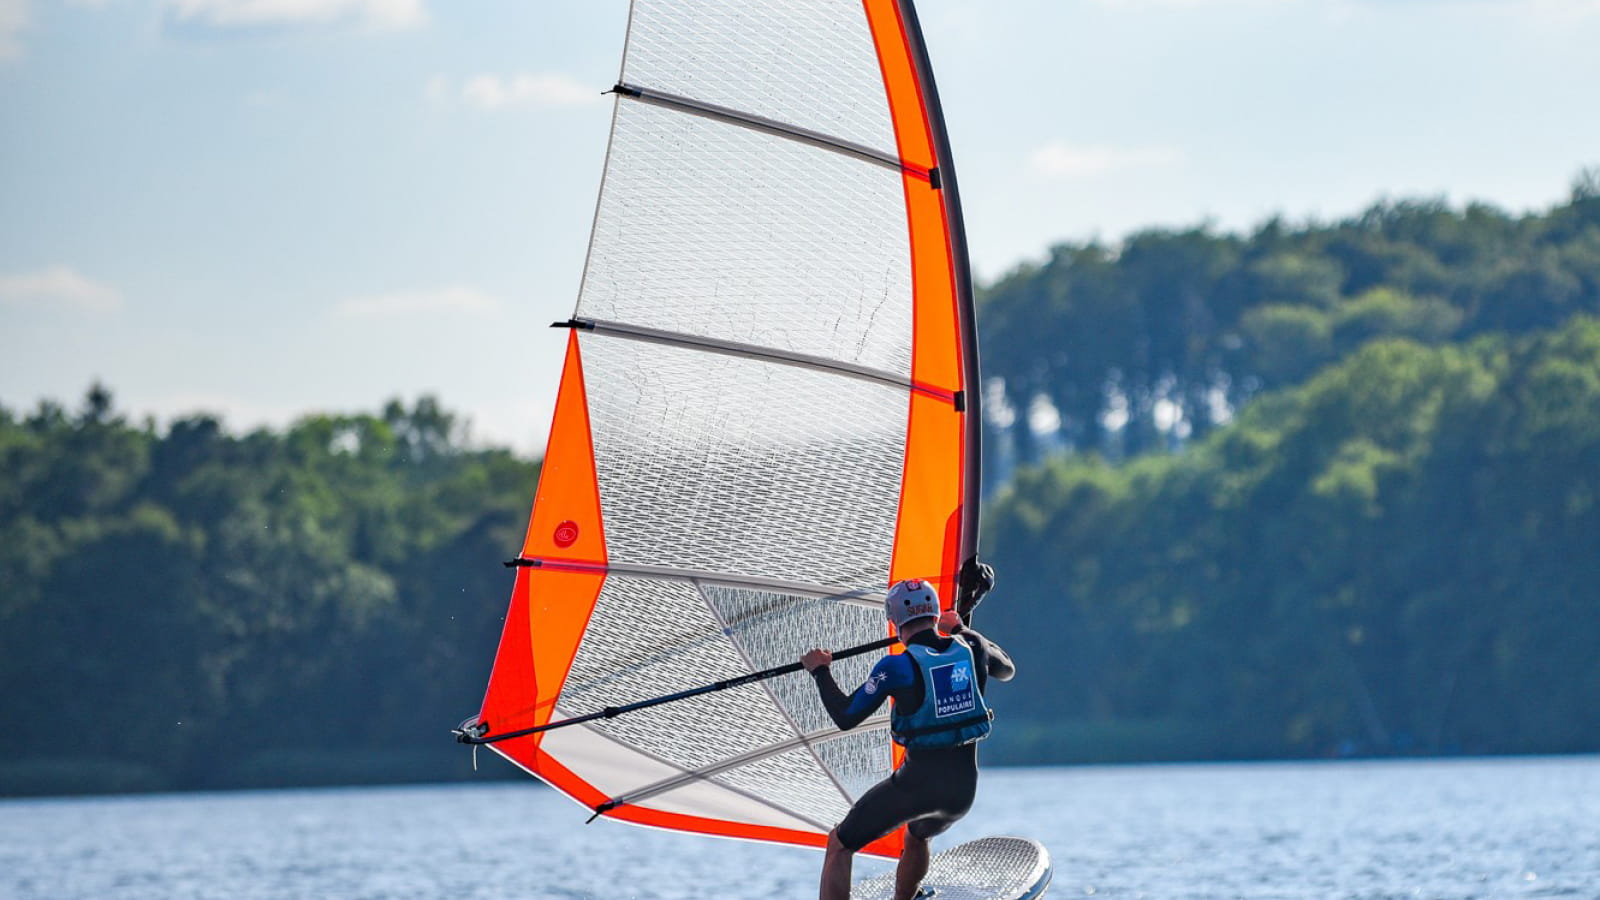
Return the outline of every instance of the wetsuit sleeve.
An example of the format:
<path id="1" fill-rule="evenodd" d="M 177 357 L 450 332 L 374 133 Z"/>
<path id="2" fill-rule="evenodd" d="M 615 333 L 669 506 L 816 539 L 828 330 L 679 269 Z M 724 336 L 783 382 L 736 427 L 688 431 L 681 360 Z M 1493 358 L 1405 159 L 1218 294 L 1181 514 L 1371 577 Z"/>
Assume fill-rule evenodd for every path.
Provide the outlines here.
<path id="1" fill-rule="evenodd" d="M 997 644 L 970 628 L 965 628 L 959 633 L 973 648 L 975 653 L 984 657 L 983 662 L 988 676 L 1002 682 L 1010 681 L 1016 673 L 1015 665 L 1007 653 Z"/>
<path id="2" fill-rule="evenodd" d="M 823 703 L 830 717 L 841 730 L 848 730 L 858 725 L 877 710 L 892 691 L 904 689 L 913 683 L 914 674 L 909 667 L 909 660 L 902 655 L 894 655 L 880 660 L 865 683 L 847 697 L 839 687 L 827 666 L 818 667 L 813 673 Z"/>

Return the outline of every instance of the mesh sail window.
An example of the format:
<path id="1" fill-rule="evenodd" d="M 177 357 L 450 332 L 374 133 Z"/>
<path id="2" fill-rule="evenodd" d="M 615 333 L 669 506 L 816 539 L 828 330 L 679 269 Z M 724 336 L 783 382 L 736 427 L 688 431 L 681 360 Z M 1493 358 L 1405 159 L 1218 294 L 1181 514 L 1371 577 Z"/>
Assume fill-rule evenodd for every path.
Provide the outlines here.
<path id="1" fill-rule="evenodd" d="M 499 651 L 476 725 L 488 738 L 793 662 L 809 647 L 842 649 L 885 637 L 882 592 L 896 579 L 930 578 L 950 604 L 958 569 L 974 553 L 977 475 L 977 375 L 969 280 L 954 180 L 915 14 L 907 0 L 637 0 L 633 5 L 607 164 L 543 470 Z M 808 675 L 796 673 L 637 712 L 491 743 L 498 752 L 600 814 L 623 821 L 710 834 L 818 846 L 856 799 L 897 764 L 885 710 L 846 734 L 829 721 Z M 833 674 L 847 690 L 864 681 L 875 656 L 839 660 Z M 872 844 L 867 852 L 895 856 L 902 845 L 898 833 Z"/>

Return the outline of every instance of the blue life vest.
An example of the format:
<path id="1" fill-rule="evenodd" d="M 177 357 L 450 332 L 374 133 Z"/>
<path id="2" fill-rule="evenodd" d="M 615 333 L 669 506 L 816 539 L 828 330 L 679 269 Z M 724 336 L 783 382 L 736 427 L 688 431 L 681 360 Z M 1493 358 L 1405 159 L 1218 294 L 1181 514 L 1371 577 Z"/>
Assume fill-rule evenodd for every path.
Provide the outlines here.
<path id="1" fill-rule="evenodd" d="M 944 651 L 919 643 L 907 644 L 906 653 L 920 670 L 924 693 L 923 703 L 917 709 L 901 710 L 897 703 L 891 718 L 891 734 L 896 743 L 911 748 L 942 748 L 959 746 L 983 739 L 990 733 L 992 714 L 986 705 L 979 687 L 974 657 L 970 648 L 961 640 L 953 639 Z"/>

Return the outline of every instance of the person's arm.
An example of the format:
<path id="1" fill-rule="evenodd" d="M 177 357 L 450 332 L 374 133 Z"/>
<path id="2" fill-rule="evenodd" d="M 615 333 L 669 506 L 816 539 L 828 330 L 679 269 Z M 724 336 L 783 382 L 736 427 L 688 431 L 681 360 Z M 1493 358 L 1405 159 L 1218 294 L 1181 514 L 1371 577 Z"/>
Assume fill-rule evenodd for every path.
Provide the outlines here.
<path id="1" fill-rule="evenodd" d="M 966 641 L 979 653 L 983 656 L 988 676 L 1002 682 L 1010 681 L 1016 673 L 1015 665 L 1007 653 L 1000 646 L 969 627 L 958 630 L 961 638 Z"/>
<path id="2" fill-rule="evenodd" d="M 810 671 L 818 687 L 820 697 L 830 717 L 841 730 L 851 730 L 878 710 L 892 689 L 903 686 L 902 682 L 908 681 L 902 672 L 904 660 L 897 656 L 886 657 L 878 663 L 865 683 L 847 697 L 837 684 L 827 666 L 832 657 L 822 651 L 811 651 L 802 657 L 802 662 Z"/>

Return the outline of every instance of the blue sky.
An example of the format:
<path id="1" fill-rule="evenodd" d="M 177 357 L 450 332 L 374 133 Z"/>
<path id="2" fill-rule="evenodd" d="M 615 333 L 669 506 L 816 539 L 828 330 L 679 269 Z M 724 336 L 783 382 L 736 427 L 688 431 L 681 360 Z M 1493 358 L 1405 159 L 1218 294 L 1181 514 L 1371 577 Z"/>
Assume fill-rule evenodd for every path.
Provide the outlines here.
<path id="1" fill-rule="evenodd" d="M 164 419 L 198 409 L 221 414 L 233 428 L 283 424 L 308 411 L 374 411 L 386 398 L 431 393 L 469 417 L 477 439 L 537 451 L 546 431 L 563 338 L 545 326 L 571 314 L 604 154 L 610 106 L 599 94 L 615 80 L 628 8 L 616 0 L 0 0 L 0 403 L 16 411 L 49 396 L 75 406 L 92 379 L 104 380 L 127 410 Z M 1244 229 L 1269 216 L 1340 218 L 1384 196 L 1443 196 L 1527 211 L 1560 202 L 1580 167 L 1600 164 L 1600 0 L 920 0 L 961 174 L 976 270 L 990 279 L 1063 239 L 1118 238 L 1138 227 L 1203 223 Z"/>

